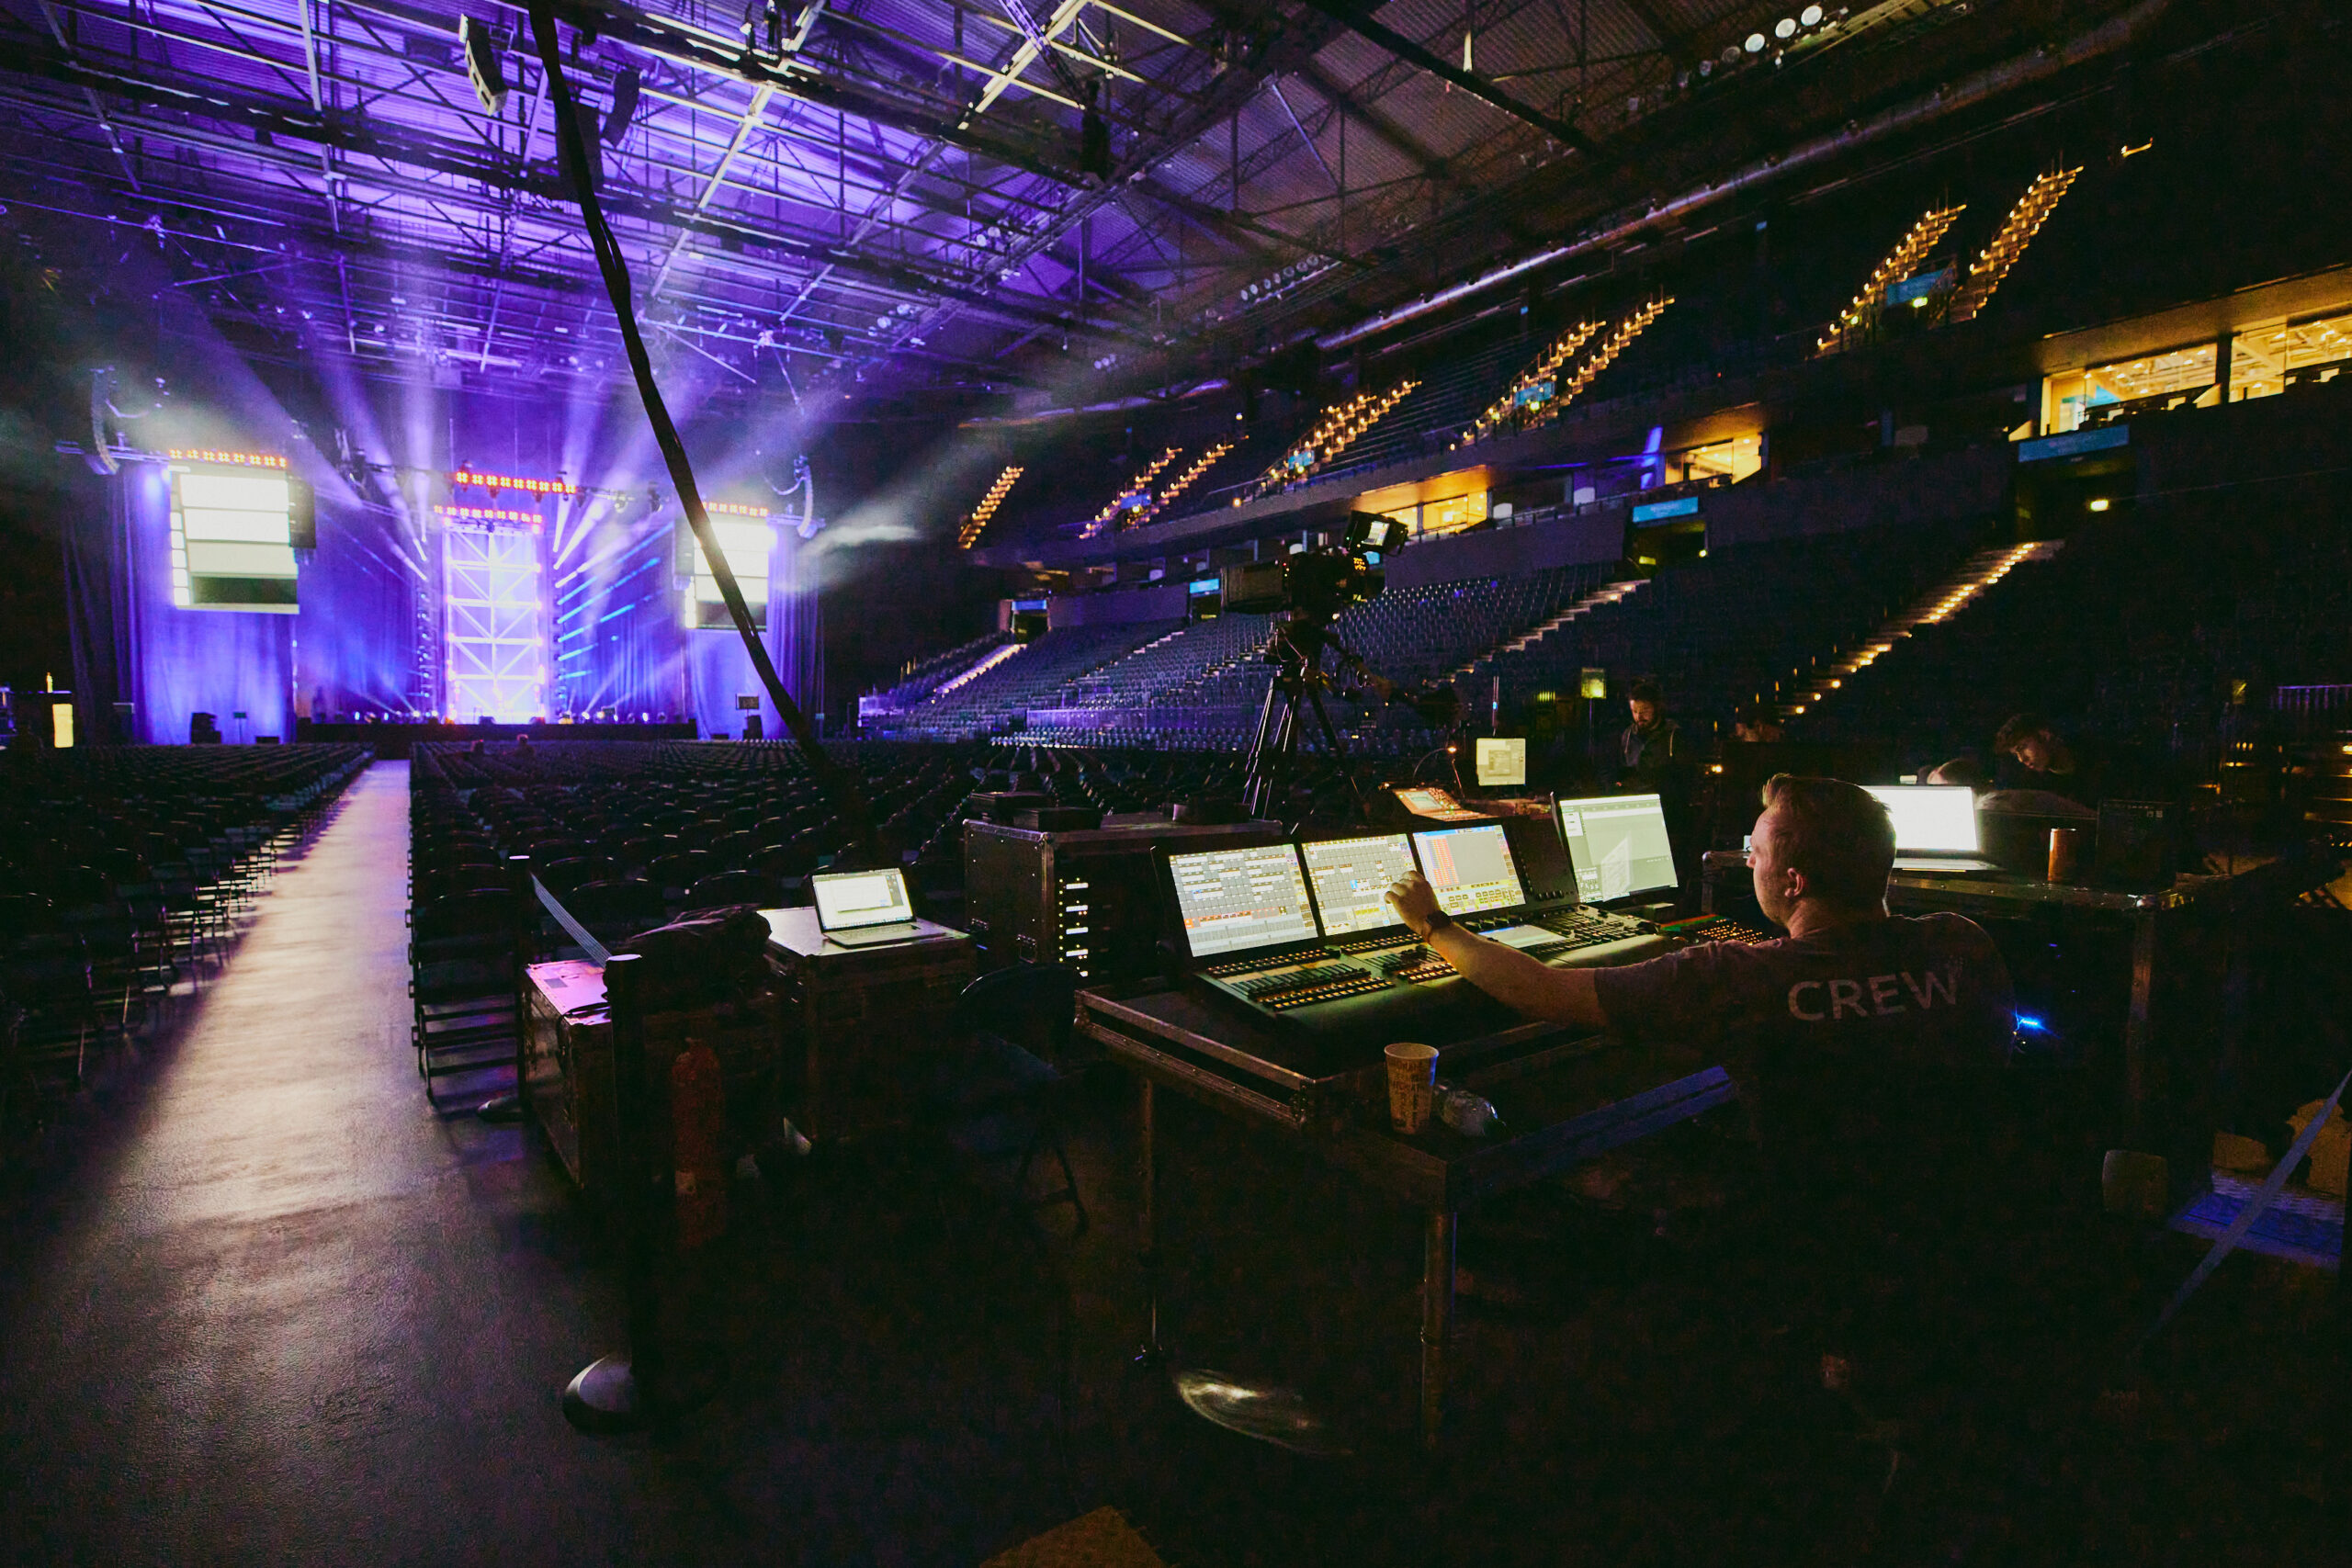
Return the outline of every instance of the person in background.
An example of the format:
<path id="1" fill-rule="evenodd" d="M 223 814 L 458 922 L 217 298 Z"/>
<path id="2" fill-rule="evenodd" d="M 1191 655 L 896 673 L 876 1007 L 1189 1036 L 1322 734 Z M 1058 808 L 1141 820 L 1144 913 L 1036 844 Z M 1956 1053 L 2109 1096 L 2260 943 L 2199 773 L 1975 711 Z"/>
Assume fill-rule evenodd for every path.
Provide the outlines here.
<path id="1" fill-rule="evenodd" d="M 1692 883 L 1699 841 L 1692 821 L 1692 805 L 1700 757 L 1684 738 L 1677 722 L 1665 715 L 1663 688 L 1656 680 L 1645 677 L 1634 682 L 1627 694 L 1631 723 L 1620 737 L 1617 781 L 1622 791 L 1659 795 L 1679 882 L 1687 886 Z"/>
<path id="2" fill-rule="evenodd" d="M 1918 782 L 1924 784 L 1965 785 L 1973 788 L 1981 788 L 1984 781 L 1983 768 L 1973 757 L 1964 755 L 1951 759 L 1920 773 Z"/>
<path id="3" fill-rule="evenodd" d="M 1753 744 L 1771 744 L 1783 740 L 1783 731 L 1780 717 L 1770 709 L 1759 705 L 1750 705 L 1739 710 L 1735 718 L 1733 738 L 1739 742 Z"/>
<path id="4" fill-rule="evenodd" d="M 2000 728 L 1995 739 L 1995 750 L 2000 765 L 1996 782 L 2005 790 L 2040 791 L 2095 810 L 2106 786 L 2105 771 L 2095 755 L 2068 742 L 2045 716 L 2029 710 L 2012 715 Z"/>
<path id="5" fill-rule="evenodd" d="M 1620 783 L 1637 788 L 1663 793 L 1680 770 L 1681 739 L 1679 724 L 1665 714 L 1662 686 L 1654 679 L 1645 678 L 1634 682 L 1627 697 L 1631 722 L 1622 735 L 1620 744 Z"/>

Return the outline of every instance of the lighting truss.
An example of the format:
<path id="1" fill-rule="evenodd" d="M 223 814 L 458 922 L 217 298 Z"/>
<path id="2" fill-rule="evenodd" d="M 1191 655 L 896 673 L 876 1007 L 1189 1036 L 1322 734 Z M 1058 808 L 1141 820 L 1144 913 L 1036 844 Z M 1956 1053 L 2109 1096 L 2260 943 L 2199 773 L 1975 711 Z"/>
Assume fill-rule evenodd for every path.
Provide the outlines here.
<path id="1" fill-rule="evenodd" d="M 479 528 L 452 524 L 443 528 L 447 714 L 465 722 L 485 715 L 500 722 L 517 722 L 544 714 L 548 671 L 539 535 L 524 527 Z"/>

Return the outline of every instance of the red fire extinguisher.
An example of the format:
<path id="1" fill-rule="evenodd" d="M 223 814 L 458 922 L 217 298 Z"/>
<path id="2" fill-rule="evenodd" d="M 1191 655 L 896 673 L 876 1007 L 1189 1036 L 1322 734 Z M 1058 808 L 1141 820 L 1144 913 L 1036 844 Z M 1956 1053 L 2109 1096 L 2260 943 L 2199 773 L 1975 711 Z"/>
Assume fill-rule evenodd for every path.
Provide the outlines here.
<path id="1" fill-rule="evenodd" d="M 727 1191 L 722 1153 L 726 1121 L 720 1062 L 703 1041 L 690 1037 L 672 1066 L 670 1075 L 677 1246 L 690 1251 L 719 1236 L 727 1226 Z"/>

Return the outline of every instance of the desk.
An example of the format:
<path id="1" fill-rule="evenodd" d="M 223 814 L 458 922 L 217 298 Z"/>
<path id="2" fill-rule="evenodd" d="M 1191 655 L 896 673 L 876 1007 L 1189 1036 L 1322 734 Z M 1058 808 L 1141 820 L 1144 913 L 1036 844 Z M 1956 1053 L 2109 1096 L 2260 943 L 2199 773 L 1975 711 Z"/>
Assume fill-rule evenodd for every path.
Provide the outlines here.
<path id="1" fill-rule="evenodd" d="M 974 943 L 967 933 L 941 926 L 925 937 L 902 942 L 845 947 L 827 940 L 811 908 L 761 910 L 771 930 L 769 953 L 780 969 L 790 1108 L 807 1135 L 820 1142 L 855 1136 L 907 1122 L 918 1087 L 953 1043 L 952 1015 L 956 997 L 976 973 Z"/>
<path id="2" fill-rule="evenodd" d="M 2222 874 L 2184 874 L 2165 892 L 2132 893 L 2049 882 L 2004 873 L 1962 877 L 1899 870 L 1890 876 L 1887 905 L 1897 913 L 1952 912 L 2009 918 L 2034 909 L 2058 909 L 2123 921 L 2131 931 L 2132 969 L 2123 1040 L 2124 1111 L 2132 1133 L 2144 1133 L 2150 1100 L 2161 934 L 2197 910 L 2224 916 L 2265 903 L 2283 904 L 2332 877 L 2335 862 L 2328 856 L 2288 856 Z M 1718 886 L 1737 883 L 1742 905 L 1752 905 L 1746 857 L 1736 852 L 1710 852 L 1704 858 L 1702 908 L 1715 913 Z M 2247 958 L 2242 948 L 2233 957 L 2233 969 Z M 2233 986 L 2244 978 L 2233 972 Z"/>
<path id="3" fill-rule="evenodd" d="M 1156 1093 L 1163 1086 L 1226 1114 L 1297 1136 L 1339 1169 L 1426 1213 L 1419 1388 L 1423 1446 L 1434 1448 L 1442 1432 L 1454 1308 L 1456 1237 L 1460 1212 L 1483 1199 L 1519 1189 L 1734 1099 L 1734 1088 L 1724 1069 L 1692 1059 L 1677 1063 L 1561 1025 L 1531 1022 L 1451 1043 L 1426 1030 L 1416 1032 L 1440 1047 L 1442 1076 L 1494 1100 L 1504 1120 L 1505 1134 L 1472 1140 L 1439 1124 L 1412 1138 L 1390 1128 L 1381 1058 L 1321 1064 L 1292 1039 L 1193 992 L 1147 980 L 1080 992 L 1078 1028 L 1137 1077 L 1139 1097 L 1140 1233 L 1150 1300 L 1148 1349 L 1158 1345 Z"/>

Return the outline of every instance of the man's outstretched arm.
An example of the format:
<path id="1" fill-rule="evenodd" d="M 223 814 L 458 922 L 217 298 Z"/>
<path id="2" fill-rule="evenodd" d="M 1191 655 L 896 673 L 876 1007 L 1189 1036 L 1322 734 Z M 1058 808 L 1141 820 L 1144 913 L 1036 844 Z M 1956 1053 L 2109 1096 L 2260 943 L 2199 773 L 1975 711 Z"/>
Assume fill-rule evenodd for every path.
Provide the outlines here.
<path id="1" fill-rule="evenodd" d="M 1461 928 L 1441 911 L 1433 889 L 1419 873 L 1411 873 L 1389 889 L 1385 898 L 1408 926 L 1475 986 L 1515 1010 L 1531 1016 L 1600 1029 L 1609 1021 L 1599 1002 L 1591 969 L 1553 969 L 1517 949 L 1476 935 Z"/>

